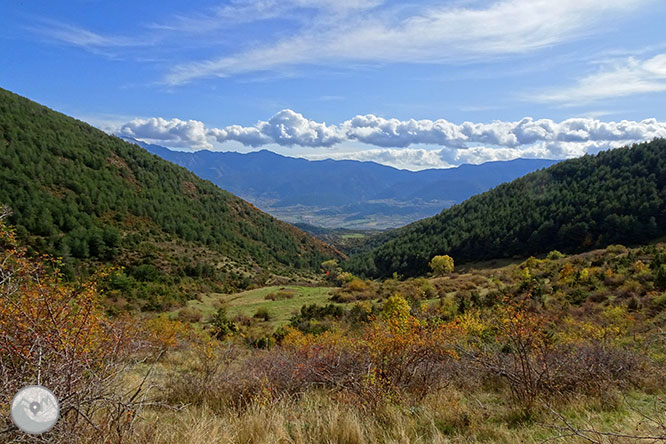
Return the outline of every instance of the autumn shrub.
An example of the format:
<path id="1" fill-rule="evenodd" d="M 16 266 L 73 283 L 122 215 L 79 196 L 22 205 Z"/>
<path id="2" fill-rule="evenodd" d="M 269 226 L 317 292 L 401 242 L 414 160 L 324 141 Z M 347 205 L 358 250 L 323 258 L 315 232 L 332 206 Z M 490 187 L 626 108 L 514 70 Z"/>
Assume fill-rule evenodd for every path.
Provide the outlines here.
<path id="1" fill-rule="evenodd" d="M 370 282 L 355 277 L 350 280 L 342 284 L 342 287 L 336 290 L 330 300 L 341 303 L 347 303 L 355 301 L 366 300 L 375 298 L 377 295 L 374 286 L 370 284 Z"/>
<path id="2" fill-rule="evenodd" d="M 410 306 L 405 299 L 399 296 L 392 296 L 385 303 L 379 319 L 368 324 L 358 337 L 347 336 L 343 333 L 330 332 L 316 336 L 293 331 L 283 340 L 283 347 L 293 352 L 304 364 L 305 380 L 318 384 L 354 393 L 369 402 L 390 395 L 404 393 L 423 395 L 423 390 L 435 390 L 439 383 L 445 379 L 445 375 L 438 371 L 442 363 L 449 361 L 453 356 L 450 347 L 450 341 L 446 340 L 446 330 L 442 323 L 432 325 L 418 320 L 410 314 Z"/>
<path id="3" fill-rule="evenodd" d="M 363 404 L 373 404 L 406 398 L 420 399 L 429 392 L 439 390 L 448 380 L 447 364 L 455 356 L 446 340 L 443 328 L 424 326 L 408 314 L 405 318 L 374 322 L 368 325 L 361 337 L 350 340 L 342 334 L 329 332 L 318 336 L 309 335 L 294 331 L 283 340 L 283 357 L 289 357 L 299 364 L 293 367 L 291 382 L 299 382 L 302 389 L 319 387 L 350 396 L 357 402 Z"/>
<path id="4" fill-rule="evenodd" d="M 75 284 L 63 282 L 58 273 L 58 261 L 45 256 L 29 256 L 25 249 L 18 246 L 13 233 L 0 220 L 0 398 L 5 406 L 18 390 L 27 385 L 41 384 L 50 389 L 60 401 L 60 419 L 53 430 L 46 435 L 47 442 L 64 443 L 76 442 L 94 433 L 101 441 L 118 442 L 130 433 L 143 396 L 140 386 L 131 399 L 118 389 L 124 373 L 132 363 L 129 358 L 146 344 L 139 339 L 145 337 L 131 320 L 123 318 L 112 321 L 105 317 L 99 303 L 100 298 L 97 285 L 100 274 L 85 282 Z M 6 422 L 2 439 L 10 441 L 24 437 Z"/>
<path id="5" fill-rule="evenodd" d="M 436 290 L 438 296 L 444 296 L 450 293 L 458 291 L 467 290 L 472 290 L 477 287 L 470 281 L 462 279 L 456 278 L 444 278 L 442 279 L 438 279 L 434 281 L 434 286 Z"/>
<path id="6" fill-rule="evenodd" d="M 275 294 L 275 300 L 284 300 L 291 299 L 296 295 L 296 291 L 291 289 L 279 289 Z"/>
<path id="7" fill-rule="evenodd" d="M 344 317 L 345 311 L 341 306 L 332 304 L 324 305 L 311 304 L 302 306 L 300 312 L 290 318 L 290 325 L 295 328 L 303 332 L 316 334 L 325 332 L 333 328 L 335 322 L 340 320 Z"/>
<path id="8" fill-rule="evenodd" d="M 429 263 L 429 266 L 432 270 L 434 275 L 440 276 L 448 273 L 452 273 L 454 269 L 454 260 L 448 255 L 438 255 L 433 257 Z"/>
<path id="9" fill-rule="evenodd" d="M 350 291 L 355 292 L 359 292 L 364 291 L 368 289 L 368 284 L 364 281 L 358 278 L 355 278 L 349 282 L 344 285 L 344 288 Z"/>
<path id="10" fill-rule="evenodd" d="M 589 294 L 588 292 L 581 288 L 575 288 L 569 291 L 566 295 L 566 300 L 574 305 L 580 305 L 587 301 Z"/>
<path id="11" fill-rule="evenodd" d="M 192 323 L 201 321 L 202 315 L 201 311 L 195 308 L 191 307 L 184 307 L 178 311 L 178 319 L 183 322 L 187 322 Z"/>
<path id="12" fill-rule="evenodd" d="M 420 301 L 424 299 L 430 299 L 436 297 L 437 293 L 435 288 L 429 280 L 424 278 L 417 278 L 415 279 L 410 279 L 401 283 L 394 293 L 398 293 L 407 299 L 412 302 Z"/>
<path id="13" fill-rule="evenodd" d="M 614 245 L 610 245 L 606 248 L 606 252 L 615 255 L 627 254 L 628 250 L 625 246 L 618 244 Z"/>
<path id="14" fill-rule="evenodd" d="M 377 293 L 380 299 L 384 299 L 389 297 L 398 292 L 400 286 L 400 282 L 396 279 L 385 279 L 379 286 Z"/>
<path id="15" fill-rule="evenodd" d="M 602 303 L 607 300 L 608 300 L 608 291 L 605 289 L 601 289 L 597 290 L 594 290 L 596 291 L 590 293 L 588 300 L 592 302 L 597 304 Z"/>
<path id="16" fill-rule="evenodd" d="M 233 321 L 236 325 L 241 326 L 247 327 L 251 325 L 252 325 L 252 318 L 249 317 L 241 313 L 240 313 L 235 316 L 234 315 Z"/>
<path id="17" fill-rule="evenodd" d="M 357 295 L 345 292 L 337 291 L 331 296 L 330 300 L 337 303 L 346 304 L 359 300 L 357 296 Z"/>
<path id="18" fill-rule="evenodd" d="M 211 318 L 210 323 L 210 332 L 213 337 L 219 340 L 223 340 L 229 336 L 239 331 L 238 325 L 227 317 L 226 309 L 224 307 L 220 307 L 215 314 Z"/>
<path id="19" fill-rule="evenodd" d="M 373 320 L 377 312 L 378 307 L 366 301 L 362 301 L 364 302 L 359 302 L 353 305 L 351 309 L 347 313 L 346 319 L 352 327 L 355 327 L 369 322 Z"/>
<path id="20" fill-rule="evenodd" d="M 576 393 L 600 394 L 609 388 L 627 386 L 643 373 L 645 362 L 637 353 L 622 347 L 619 342 L 633 321 L 621 307 L 612 307 L 603 312 L 597 320 L 579 321 L 572 318 L 556 319 L 539 311 L 530 295 L 509 299 L 493 313 L 483 315 L 477 311 L 457 320 L 465 336 L 460 349 L 464 361 L 468 361 L 479 370 L 479 375 L 499 378 L 505 382 L 514 398 L 523 406 L 529 408 L 539 399 Z"/>
<path id="21" fill-rule="evenodd" d="M 490 290 L 484 295 L 480 297 L 480 305 L 486 308 L 489 308 L 494 306 L 498 303 L 503 299 L 503 295 L 502 291 L 498 290 Z"/>
<path id="22" fill-rule="evenodd" d="M 256 319 L 260 319 L 264 321 L 269 321 L 271 318 L 270 314 L 266 308 L 259 308 L 257 310 L 253 316 Z"/>
<path id="23" fill-rule="evenodd" d="M 294 290 L 282 289 L 281 289 L 276 292 L 269 293 L 265 297 L 266 300 L 278 301 L 282 300 L 291 299 L 295 296 L 296 292 Z"/>
<path id="24" fill-rule="evenodd" d="M 611 269 L 607 269 L 607 271 L 605 272 L 603 281 L 606 286 L 610 288 L 616 288 L 621 286 L 625 281 L 625 277 L 618 273 L 614 273 Z"/>
<path id="25" fill-rule="evenodd" d="M 552 260 L 556 260 L 564 258 L 565 256 L 564 254 L 557 250 L 551 250 L 547 255 L 547 259 Z"/>
<path id="26" fill-rule="evenodd" d="M 616 289 L 615 294 L 619 297 L 625 299 L 637 297 L 641 296 L 645 290 L 643 286 L 637 281 L 633 279 L 626 279 L 620 287 Z"/>
<path id="27" fill-rule="evenodd" d="M 188 356 L 189 365 L 184 371 L 170 374 L 163 391 L 164 401 L 170 404 L 183 404 L 204 405 L 218 412 L 228 408 L 248 408 L 254 405 L 262 405 L 298 396 L 313 388 L 328 386 L 334 381 L 343 386 L 352 383 L 359 373 L 349 367 L 359 365 L 361 356 L 346 357 L 344 353 L 335 353 L 337 365 L 323 370 L 320 361 L 333 362 L 328 358 L 331 348 L 323 346 L 319 347 L 316 354 L 305 355 L 290 347 L 274 347 L 269 350 L 255 349 L 249 353 L 231 346 L 214 352 L 212 347 L 209 356 L 194 349 Z"/>
<path id="28" fill-rule="evenodd" d="M 393 400 L 418 399 L 448 383 L 449 365 L 456 358 L 450 338 L 451 330 L 443 323 L 430 323 L 421 321 L 410 315 L 410 306 L 402 297 L 395 296 L 390 298 L 380 316 L 366 321 L 360 330 L 354 331 L 340 329 L 314 334 L 287 327 L 280 345 L 269 349 L 237 354 L 231 360 L 228 353 L 222 353 L 214 363 L 192 365 L 185 371 L 172 375 L 165 390 L 166 400 L 171 403 L 192 403 L 219 407 L 245 407 L 251 404 L 269 403 L 298 396 L 312 390 L 325 390 L 333 396 L 363 405 L 382 403 Z M 205 354 L 201 358 L 200 353 L 192 356 L 193 363 L 208 359 Z"/>
<path id="29" fill-rule="evenodd" d="M 144 333 L 148 343 L 160 350 L 175 349 L 187 344 L 195 336 L 191 326 L 178 320 L 172 320 L 167 315 L 163 314 L 142 321 Z"/>

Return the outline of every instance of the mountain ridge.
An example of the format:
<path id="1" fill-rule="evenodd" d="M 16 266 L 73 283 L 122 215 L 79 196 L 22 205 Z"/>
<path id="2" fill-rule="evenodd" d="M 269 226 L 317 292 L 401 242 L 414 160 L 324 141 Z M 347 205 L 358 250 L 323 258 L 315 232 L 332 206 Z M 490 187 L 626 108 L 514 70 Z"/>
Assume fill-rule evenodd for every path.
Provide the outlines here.
<path id="1" fill-rule="evenodd" d="M 150 152 L 184 167 L 253 203 L 263 210 L 291 223 L 305 223 L 331 228 L 379 229 L 394 228 L 438 213 L 443 209 L 474 195 L 538 169 L 552 165 L 558 161 L 542 159 L 518 159 L 473 165 L 468 164 L 449 169 L 432 169 L 417 171 L 402 170 L 374 162 L 330 159 L 312 161 L 305 159 L 289 157 L 266 150 L 247 153 L 203 151 L 189 152 L 171 150 L 165 147 L 133 141 Z"/>

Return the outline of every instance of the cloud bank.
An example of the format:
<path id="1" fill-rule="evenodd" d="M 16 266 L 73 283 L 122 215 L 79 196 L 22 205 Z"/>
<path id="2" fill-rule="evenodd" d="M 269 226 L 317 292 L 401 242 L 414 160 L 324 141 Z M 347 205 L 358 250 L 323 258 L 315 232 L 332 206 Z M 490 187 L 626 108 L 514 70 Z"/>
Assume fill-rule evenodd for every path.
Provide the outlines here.
<path id="1" fill-rule="evenodd" d="M 230 125 L 224 128 L 206 128 L 202 121 L 155 118 L 133 120 L 119 128 L 118 135 L 173 143 L 197 149 L 211 146 L 211 139 L 219 143 L 235 141 L 247 146 L 256 147 L 272 144 L 288 147 L 294 146 L 311 147 L 331 147 L 343 142 L 358 142 L 379 147 L 405 148 L 414 145 L 432 145 L 455 148 L 467 148 L 475 144 L 514 148 L 539 142 L 582 142 L 648 140 L 658 137 L 666 137 L 666 123 L 655 120 L 607 122 L 589 118 L 573 118 L 558 122 L 548 119 L 535 119 L 527 117 L 517 121 L 496 121 L 489 123 L 465 122 L 457 125 L 444 119 L 432 120 L 407 120 L 389 119 L 370 114 L 360 115 L 336 125 L 313 121 L 290 109 L 284 109 L 273 116 L 267 121 L 260 121 L 253 126 Z"/>
<path id="2" fill-rule="evenodd" d="M 159 118 L 135 119 L 121 126 L 116 132 L 121 137 L 153 141 L 169 145 L 173 147 L 193 149 L 193 150 L 208 149 L 213 148 L 212 144 L 208 140 L 208 131 L 202 122 L 193 120 L 185 121 L 178 119 L 172 119 L 168 120 L 158 117 Z"/>
<path id="3" fill-rule="evenodd" d="M 371 114 L 354 117 L 339 124 L 329 124 L 311 120 L 292 110 L 286 109 L 279 112 L 266 121 L 260 121 L 253 126 L 230 125 L 224 128 L 208 128 L 201 121 L 157 118 L 136 119 L 124 124 L 116 131 L 118 135 L 179 148 L 197 149 L 212 149 L 228 142 L 236 142 L 249 147 L 276 146 L 285 147 L 328 148 L 325 152 L 309 154 L 310 158 L 322 158 L 326 157 L 376 161 L 411 168 L 423 168 L 449 166 L 464 163 L 478 163 L 494 160 L 505 160 L 522 157 L 563 159 L 637 142 L 666 137 L 666 122 L 653 120 L 608 122 L 590 118 L 572 118 L 558 122 L 548 119 L 524 118 L 518 121 L 496 121 L 489 123 L 465 122 L 458 124 L 443 119 L 433 120 L 407 120 L 389 119 Z M 336 145 L 354 143 L 361 149 L 343 153 L 335 150 Z"/>

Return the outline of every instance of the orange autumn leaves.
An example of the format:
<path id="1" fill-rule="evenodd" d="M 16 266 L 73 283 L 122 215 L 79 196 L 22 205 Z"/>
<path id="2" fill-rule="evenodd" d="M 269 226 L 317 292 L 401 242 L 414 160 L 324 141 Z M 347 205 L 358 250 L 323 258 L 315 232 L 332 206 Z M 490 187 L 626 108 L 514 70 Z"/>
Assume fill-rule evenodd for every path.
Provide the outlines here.
<path id="1" fill-rule="evenodd" d="M 98 292 L 95 280 L 73 285 L 62 282 L 57 273 L 58 262 L 46 256 L 29 257 L 25 249 L 17 245 L 13 232 L 0 221 L 0 242 L 3 247 L 0 254 L 0 357 L 8 382 L 36 383 L 38 378 L 47 379 L 55 373 L 62 375 L 65 369 L 84 367 L 90 371 L 98 370 L 107 356 L 119 353 L 127 329 L 114 329 L 104 316 L 98 302 Z M 70 384 L 78 377 L 69 374 Z"/>
<path id="2" fill-rule="evenodd" d="M 319 335 L 307 334 L 291 328 L 283 340 L 281 349 L 289 354 L 288 361 L 297 363 L 289 376 L 307 386 L 327 387 L 343 394 L 350 394 L 363 403 L 422 397 L 442 386 L 451 383 L 456 373 L 473 371 L 478 380 L 503 380 L 514 399 L 527 406 L 541 398 L 577 392 L 598 391 L 608 385 L 625 383 L 636 365 L 631 363 L 633 358 L 608 337 L 622 337 L 630 320 L 622 309 L 608 309 L 599 315 L 607 322 L 596 321 L 597 329 L 591 332 L 592 321 L 575 320 L 568 316 L 544 310 L 529 292 L 508 297 L 492 310 L 469 310 L 450 320 L 425 316 L 420 306 L 412 306 L 401 296 L 395 295 L 385 300 L 381 314 L 358 328 L 342 327 Z"/>
<path id="3" fill-rule="evenodd" d="M 458 330 L 455 326 L 445 323 L 420 319 L 410 313 L 410 306 L 404 298 L 396 295 L 387 299 L 380 318 L 374 319 L 356 331 L 340 329 L 317 335 L 303 333 L 291 328 L 282 342 L 282 349 L 291 353 L 300 364 L 294 372 L 294 379 L 313 378 L 314 385 L 331 386 L 370 403 L 408 395 L 421 397 L 444 381 L 445 374 L 442 370 L 446 363 L 457 357 L 453 344 L 453 336 Z"/>
<path id="4" fill-rule="evenodd" d="M 63 282 L 58 273 L 59 261 L 44 255 L 34 257 L 17 244 L 14 233 L 0 220 L 0 362 L 5 370 L 4 376 L 13 383 L 35 383 L 38 377 L 47 378 L 57 375 L 69 374 L 69 380 L 77 380 L 82 377 L 79 373 L 98 373 L 103 377 L 109 360 L 117 362 L 143 346 L 172 347 L 187 333 L 181 324 L 161 317 L 147 322 L 143 327 L 128 317 L 119 317 L 112 320 L 105 316 L 100 302 L 101 298 L 98 282 L 106 276 L 106 271 L 100 271 L 87 281 L 79 283 Z"/>
<path id="5" fill-rule="evenodd" d="M 3 222 L 0 213 L 0 409 L 6 412 L 8 400 L 23 386 L 37 384 L 47 386 L 59 400 L 61 417 L 49 436 L 49 442 L 75 442 L 84 436 L 96 436 L 95 442 L 120 442 L 130 434 L 138 412 L 143 404 L 144 396 L 140 386 L 127 393 L 123 386 L 127 370 L 137 363 L 153 358 L 153 351 L 173 345 L 174 337 L 181 332 L 169 322 L 156 322 L 144 329 L 130 316 L 107 319 L 99 302 L 102 298 L 97 284 L 105 275 L 103 270 L 84 282 L 75 283 L 63 282 L 58 273 L 59 262 L 47 256 L 33 256 L 17 244 L 14 234 Z M 11 441 L 17 432 L 9 427 L 7 438 Z"/>

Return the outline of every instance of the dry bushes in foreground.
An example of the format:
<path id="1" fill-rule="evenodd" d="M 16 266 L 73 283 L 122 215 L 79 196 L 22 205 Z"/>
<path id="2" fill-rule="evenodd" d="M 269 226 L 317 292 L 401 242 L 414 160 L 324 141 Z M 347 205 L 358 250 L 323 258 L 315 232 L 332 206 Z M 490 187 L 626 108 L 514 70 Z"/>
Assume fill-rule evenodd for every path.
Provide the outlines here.
<path id="1" fill-rule="evenodd" d="M 167 400 L 172 403 L 192 403 L 217 407 L 244 406 L 257 402 L 262 403 L 298 396 L 314 389 L 322 389 L 360 405 L 373 405 L 393 400 L 419 399 L 447 383 L 448 365 L 456 356 L 451 347 L 450 330 L 445 325 L 422 322 L 409 314 L 409 305 L 401 298 L 389 312 L 385 311 L 383 319 L 370 323 L 359 333 L 353 334 L 342 330 L 325 332 L 319 335 L 307 334 L 291 328 L 278 348 L 233 353 L 230 349 L 210 355 L 198 352 L 193 355 L 190 367 L 168 379 Z"/>
<path id="2" fill-rule="evenodd" d="M 205 405 L 218 409 L 243 407 L 294 398 L 315 390 L 324 390 L 334 398 L 366 408 L 388 403 L 414 404 L 447 386 L 463 390 L 490 389 L 502 393 L 527 410 L 540 401 L 579 395 L 602 396 L 614 390 L 647 386 L 646 380 L 658 378 L 647 358 L 620 343 L 626 332 L 622 325 L 629 317 L 623 309 L 609 309 L 601 315 L 609 317 L 608 323 L 576 321 L 570 318 L 556 318 L 539 310 L 527 294 L 524 299 L 510 300 L 492 310 L 471 310 L 449 322 L 437 319 L 416 317 L 405 299 L 395 296 L 388 299 L 380 316 L 356 330 L 339 328 L 317 335 L 289 329 L 280 345 L 269 350 L 245 350 L 226 348 L 224 352 L 196 353 L 191 356 L 191 366 L 170 378 L 165 392 L 170 403 Z"/>
<path id="3" fill-rule="evenodd" d="M 648 379 L 661 378 L 654 365 L 643 355 L 620 344 L 630 321 L 630 316 L 621 308 L 610 308 L 600 315 L 612 319 L 605 327 L 601 321 L 592 322 L 578 321 L 569 317 L 561 318 L 538 311 L 529 294 L 515 299 L 506 299 L 502 305 L 492 313 L 473 312 L 459 318 L 459 325 L 465 333 L 459 349 L 463 360 L 478 371 L 477 378 L 495 377 L 505 382 L 513 398 L 526 408 L 533 406 L 535 402 L 557 397 L 581 394 L 599 396 L 616 389 L 633 388 L 646 384 Z"/>
<path id="4" fill-rule="evenodd" d="M 13 232 L 3 224 L 0 218 L 0 399 L 2 405 L 2 417 L 0 421 L 0 441 L 71 443 L 93 434 L 102 442 L 121 442 L 130 435 L 139 409 L 144 404 L 142 381 L 135 387 L 127 387 L 127 393 L 119 390 L 123 372 L 139 360 L 149 360 L 151 356 L 144 342 L 139 341 L 134 321 L 122 319 L 111 322 L 104 315 L 98 303 L 100 299 L 95 279 L 79 284 L 66 284 L 60 280 L 57 269 L 58 262 L 44 256 L 33 258 L 17 245 Z M 60 419 L 53 430 L 40 437 L 29 437 L 15 429 L 9 418 L 9 403 L 17 391 L 25 385 L 42 384 L 52 391 L 60 402 Z"/>

